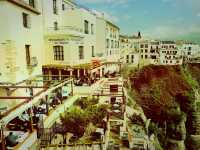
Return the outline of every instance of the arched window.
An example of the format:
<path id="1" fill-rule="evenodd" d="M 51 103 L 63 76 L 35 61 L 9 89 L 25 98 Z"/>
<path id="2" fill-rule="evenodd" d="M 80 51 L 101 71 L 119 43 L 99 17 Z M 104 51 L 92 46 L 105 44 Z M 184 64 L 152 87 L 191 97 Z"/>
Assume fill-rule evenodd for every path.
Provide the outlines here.
<path id="1" fill-rule="evenodd" d="M 63 61 L 64 59 L 64 53 L 63 46 L 53 46 L 54 54 L 54 60 Z"/>

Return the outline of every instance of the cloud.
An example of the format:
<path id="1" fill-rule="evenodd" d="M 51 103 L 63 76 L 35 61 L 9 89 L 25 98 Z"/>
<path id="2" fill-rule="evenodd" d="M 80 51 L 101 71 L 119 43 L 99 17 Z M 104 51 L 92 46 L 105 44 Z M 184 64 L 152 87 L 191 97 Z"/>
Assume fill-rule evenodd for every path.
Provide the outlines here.
<path id="1" fill-rule="evenodd" d="M 85 3 L 106 3 L 109 4 L 107 3 L 112 4 L 124 4 L 128 2 L 130 0 L 79 0 L 80 2 Z"/>
<path id="2" fill-rule="evenodd" d="M 200 0 L 160 0 L 165 3 L 170 3 L 174 6 L 175 6 L 179 7 L 180 5 L 180 7 L 184 5 L 189 7 L 195 10 L 196 11 L 200 9 Z"/>
<path id="3" fill-rule="evenodd" d="M 105 11 L 102 11 L 92 10 L 96 15 L 100 17 L 104 17 L 106 19 L 112 22 L 116 22 L 115 23 L 119 22 L 119 18 L 117 16 L 113 15 L 112 14 Z"/>
<path id="4" fill-rule="evenodd" d="M 195 33 L 199 33 L 200 35 L 200 30 L 199 25 L 195 24 L 197 25 L 180 26 L 173 26 L 163 25 L 159 25 L 151 29 L 149 29 L 145 31 L 143 32 L 145 32 L 147 36 L 154 38 L 167 39 L 175 39 L 184 37 Z M 187 31 L 186 29 L 187 27 Z"/>

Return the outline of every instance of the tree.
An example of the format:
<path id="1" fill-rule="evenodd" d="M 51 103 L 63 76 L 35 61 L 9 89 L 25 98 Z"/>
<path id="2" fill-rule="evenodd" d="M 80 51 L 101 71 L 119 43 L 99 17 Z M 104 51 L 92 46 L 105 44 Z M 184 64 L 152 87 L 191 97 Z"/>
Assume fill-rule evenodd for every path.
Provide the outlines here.
<path id="1" fill-rule="evenodd" d="M 79 107 L 73 107 L 69 110 L 71 111 L 66 112 L 62 115 L 61 116 L 61 121 L 63 125 L 63 126 L 66 130 L 65 129 L 66 133 L 69 132 L 74 134 L 78 136 L 79 137 L 83 136 L 84 133 L 87 126 L 87 120 L 84 111 Z"/>

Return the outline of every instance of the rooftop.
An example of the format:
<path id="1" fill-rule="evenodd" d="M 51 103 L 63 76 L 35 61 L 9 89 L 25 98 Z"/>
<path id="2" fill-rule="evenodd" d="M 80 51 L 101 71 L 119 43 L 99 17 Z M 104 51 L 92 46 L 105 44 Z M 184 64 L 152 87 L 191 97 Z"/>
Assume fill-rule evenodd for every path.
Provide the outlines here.
<path id="1" fill-rule="evenodd" d="M 39 10 L 37 10 L 37 9 L 33 7 L 21 0 L 1 0 L 3 1 L 7 1 L 16 5 L 22 8 L 30 11 L 38 15 L 40 14 Z"/>

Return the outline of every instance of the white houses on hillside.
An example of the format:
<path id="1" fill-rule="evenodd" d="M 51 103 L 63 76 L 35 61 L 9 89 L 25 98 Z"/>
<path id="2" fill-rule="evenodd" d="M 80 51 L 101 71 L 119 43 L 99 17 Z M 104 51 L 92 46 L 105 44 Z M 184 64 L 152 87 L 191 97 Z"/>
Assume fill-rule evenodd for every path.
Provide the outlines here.
<path id="1" fill-rule="evenodd" d="M 196 58 L 200 57 L 200 46 L 197 44 L 185 42 L 186 43 L 182 44 L 179 48 L 182 50 L 182 54 L 184 58 L 184 61 L 188 62 L 189 61 L 193 59 L 194 58 Z"/>
<path id="2" fill-rule="evenodd" d="M 159 51 L 161 47 L 160 45 L 160 41 L 154 40 L 143 40 L 139 42 L 139 46 L 138 47 L 140 55 L 140 64 L 145 65 L 150 63 L 151 64 L 156 64 L 158 63 L 159 55 Z"/>
<path id="3" fill-rule="evenodd" d="M 172 48 L 164 49 L 162 48 L 160 51 L 160 59 L 159 64 L 164 65 L 181 65 L 183 62 L 183 56 L 182 58 L 181 52 L 180 50 L 176 48 Z"/>
<path id="4" fill-rule="evenodd" d="M 160 52 L 160 59 L 159 64 L 166 65 L 181 65 L 183 62 L 182 51 L 179 49 L 174 41 L 161 41 L 161 48 L 159 54 Z"/>

